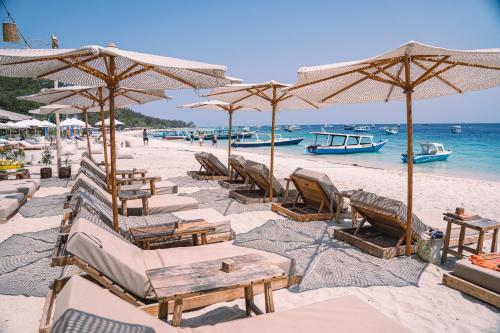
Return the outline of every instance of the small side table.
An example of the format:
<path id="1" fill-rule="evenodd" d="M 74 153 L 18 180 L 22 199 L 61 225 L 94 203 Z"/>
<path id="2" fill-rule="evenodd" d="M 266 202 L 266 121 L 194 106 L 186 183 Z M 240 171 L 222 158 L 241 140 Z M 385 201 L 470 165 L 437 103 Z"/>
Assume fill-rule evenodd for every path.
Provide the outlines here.
<path id="1" fill-rule="evenodd" d="M 285 272 L 275 265 L 268 262 L 263 256 L 256 254 L 249 254 L 228 258 L 183 265 L 147 270 L 146 272 L 159 302 L 159 319 L 167 321 L 169 312 L 173 312 L 172 326 L 181 326 L 184 300 L 193 297 L 200 297 L 214 295 L 220 292 L 240 289 L 244 289 L 246 313 L 249 317 L 253 313 L 258 315 L 264 313 L 254 303 L 253 287 L 260 284 L 264 286 L 265 309 L 266 313 L 274 312 L 274 304 L 272 292 L 272 282 L 286 279 Z M 230 263 L 233 268 L 227 272 L 222 269 L 224 263 Z M 213 304 L 225 300 L 214 297 Z M 169 308 L 169 303 L 174 304 L 173 311 Z"/>
<path id="2" fill-rule="evenodd" d="M 336 212 L 335 222 L 338 223 L 340 222 L 340 217 L 341 209 L 339 209 L 341 206 L 343 198 L 344 199 L 350 199 L 354 194 L 358 192 L 363 191 L 363 189 L 354 189 L 356 190 L 351 190 L 343 191 L 335 193 L 336 207 L 337 207 Z M 353 209 L 351 208 L 352 221 L 353 227 L 355 227 L 357 223 L 356 224 L 357 218 L 357 212 Z"/>
<path id="3" fill-rule="evenodd" d="M 444 220 L 448 222 L 446 232 L 442 256 L 442 262 L 446 262 L 448 253 L 449 253 L 459 258 L 463 258 L 463 249 L 474 254 L 478 254 L 482 252 L 485 232 L 493 230 L 493 237 L 490 252 L 496 252 L 497 246 L 498 233 L 500 228 L 500 222 L 482 218 L 473 220 L 465 221 L 448 216 L 444 216 Z M 476 248 L 475 249 L 464 245 L 464 241 L 466 228 L 473 229 L 479 231 L 479 235 Z M 460 231 L 457 251 L 449 249 L 449 246 L 451 235 L 452 224 L 456 224 L 460 226 Z"/>
<path id="4" fill-rule="evenodd" d="M 200 235 L 202 245 L 208 244 L 207 237 L 207 233 L 215 231 L 215 226 L 212 224 L 204 220 L 193 220 L 189 221 L 182 221 L 178 224 L 173 223 L 139 227 L 129 229 L 133 242 L 143 249 L 148 250 L 150 249 L 152 244 L 157 243 L 179 237 L 186 236 L 191 236 L 193 240 L 193 245 L 199 245 L 198 235 Z"/>
<path id="5" fill-rule="evenodd" d="M 148 199 L 149 197 L 150 199 L 151 195 L 148 191 L 139 191 L 133 190 L 135 191 L 120 191 L 118 195 L 118 198 L 121 202 L 122 211 L 122 215 L 127 216 L 127 201 L 130 200 L 136 200 L 140 199 L 142 200 L 143 210 L 143 215 L 147 215 L 148 211 Z"/>

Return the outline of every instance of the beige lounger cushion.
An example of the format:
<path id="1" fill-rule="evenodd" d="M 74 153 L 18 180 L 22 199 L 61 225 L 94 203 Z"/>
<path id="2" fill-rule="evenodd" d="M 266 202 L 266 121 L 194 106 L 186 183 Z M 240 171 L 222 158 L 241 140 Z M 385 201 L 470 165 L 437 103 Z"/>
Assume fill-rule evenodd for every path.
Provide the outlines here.
<path id="1" fill-rule="evenodd" d="M 339 192 L 327 174 L 307 169 L 297 168 L 292 174 L 318 183 L 323 191 L 324 191 L 326 195 L 330 200 L 330 204 L 335 212 L 337 208 L 336 205 L 335 194 Z"/>
<path id="2" fill-rule="evenodd" d="M 193 247 L 184 247 L 156 250 L 142 250 L 111 233 L 82 218 L 76 221 L 71 229 L 66 248 L 68 252 L 82 259 L 103 274 L 135 295 L 144 298 L 155 298 L 154 294 L 145 272 L 149 269 L 218 259 L 250 253 L 257 253 L 264 256 L 283 269 L 288 272 L 293 270 L 293 265 L 291 260 L 278 255 L 258 250 L 236 246 L 228 242 L 219 243 Z"/>
<path id="3" fill-rule="evenodd" d="M 256 174 L 261 176 L 267 182 L 269 178 L 270 172 L 267 166 L 261 163 L 255 162 L 256 161 L 247 160 L 246 162 L 245 169 L 247 172 Z M 282 196 L 285 190 L 285 186 L 286 182 L 282 180 L 279 180 L 273 176 L 272 180 L 273 192 L 276 196 Z M 263 190 L 267 190 L 267 188 L 260 188 Z"/>
<path id="4" fill-rule="evenodd" d="M 213 224 L 216 229 L 214 233 L 216 234 L 221 233 L 227 233 L 231 231 L 231 222 L 230 218 L 221 214 L 216 210 L 212 208 L 205 208 L 203 209 L 199 209 L 189 210 L 174 212 L 172 214 L 181 220 L 188 220 L 203 219 L 209 223 Z"/>
<path id="5" fill-rule="evenodd" d="M 155 195 L 151 196 L 148 200 L 148 214 L 150 215 L 167 213 L 198 208 L 199 205 L 197 200 L 191 197 L 185 196 L 180 196 L 176 194 L 164 194 L 160 195 Z M 137 213 L 137 215 L 141 215 L 143 205 L 142 200 L 139 199 L 135 200 L 131 200 L 127 201 L 127 207 L 131 215 Z"/>
<path id="6" fill-rule="evenodd" d="M 23 200 L 24 198 L 24 194 L 20 193 L 14 193 L 12 194 L 6 194 L 0 195 L 0 220 L 5 220 L 11 216 L 19 207 L 21 201 L 20 196 Z"/>
<path id="7" fill-rule="evenodd" d="M 228 173 L 227 166 L 222 163 L 216 156 L 211 153 L 205 152 L 199 152 L 195 154 L 196 159 L 199 159 L 207 161 L 210 163 L 209 165 L 213 166 L 215 170 L 215 175 L 218 176 L 226 176 Z M 210 171 L 212 170 L 207 170 Z"/>
<path id="8" fill-rule="evenodd" d="M 77 276 L 73 276 L 66 284 L 57 296 L 52 320 L 53 324 L 52 333 L 71 333 L 82 332 L 82 328 L 94 329 L 98 327 L 112 327 L 114 332 L 199 333 L 286 333 L 299 332 L 324 333 L 329 332 L 370 333 L 404 333 L 411 332 L 408 328 L 389 318 L 367 303 L 354 296 L 345 296 L 284 311 L 207 326 L 202 326 L 195 328 L 177 328 L 165 323 L 134 306 L 95 284 Z"/>
<path id="9" fill-rule="evenodd" d="M 500 294 L 500 271 L 496 271 L 478 266 L 472 264 L 468 258 L 467 258 L 456 261 L 454 271 L 455 276 L 470 282 L 484 288 L 495 292 Z"/>

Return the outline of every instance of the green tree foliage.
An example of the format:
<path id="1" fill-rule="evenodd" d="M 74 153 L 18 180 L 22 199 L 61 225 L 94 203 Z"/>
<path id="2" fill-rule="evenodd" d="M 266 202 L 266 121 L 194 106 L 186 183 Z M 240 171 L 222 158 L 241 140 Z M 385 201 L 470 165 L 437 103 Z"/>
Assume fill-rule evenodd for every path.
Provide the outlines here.
<path id="1" fill-rule="evenodd" d="M 16 99 L 17 96 L 30 95 L 38 92 L 43 88 L 49 88 L 53 87 L 53 82 L 44 80 L 33 80 L 29 78 L 16 78 L 0 77 L 0 109 L 6 110 L 23 114 L 30 115 L 27 111 L 38 108 L 40 104 L 32 102 L 22 101 Z M 188 123 L 178 120 L 169 120 L 146 116 L 140 113 L 132 111 L 131 109 L 126 108 L 117 110 L 116 114 L 116 118 L 123 122 L 128 126 L 135 127 L 168 128 L 166 127 L 195 127 L 194 123 L 190 122 Z M 101 120 L 99 113 L 89 113 L 89 123 L 92 125 Z M 78 118 L 83 118 L 79 114 Z M 108 113 L 106 113 L 106 118 L 108 117 Z"/>

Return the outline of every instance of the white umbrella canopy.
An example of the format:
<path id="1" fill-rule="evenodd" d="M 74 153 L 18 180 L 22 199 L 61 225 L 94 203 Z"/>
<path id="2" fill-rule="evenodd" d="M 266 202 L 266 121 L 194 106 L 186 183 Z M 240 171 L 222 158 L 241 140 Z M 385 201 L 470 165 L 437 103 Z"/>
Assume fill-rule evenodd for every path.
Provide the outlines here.
<path id="1" fill-rule="evenodd" d="M 17 122 L 8 122 L 4 124 L 10 127 L 8 128 L 17 129 L 24 129 L 30 127 L 23 124 L 19 124 L 19 122 L 15 123 Z"/>
<path id="2" fill-rule="evenodd" d="M 178 108 L 202 109 L 207 110 L 220 110 L 228 112 L 229 116 L 228 149 L 228 170 L 230 170 L 229 157 L 231 154 L 231 147 L 232 125 L 232 118 L 235 111 L 260 111 L 259 109 L 240 106 L 236 106 L 227 102 L 222 101 L 218 100 L 208 100 L 189 104 L 179 105 Z"/>
<path id="3" fill-rule="evenodd" d="M 24 128 L 33 127 L 44 127 L 44 123 L 43 122 L 33 118 L 33 119 L 24 120 L 14 123 L 18 126 L 24 126 Z M 19 127 L 17 128 L 21 128 L 23 127 Z"/>
<path id="4" fill-rule="evenodd" d="M 51 122 L 47 121 L 48 120 L 44 120 L 41 122 L 45 125 L 43 127 L 51 128 L 55 128 L 57 126 Z"/>
<path id="5" fill-rule="evenodd" d="M 118 126 L 127 126 L 124 123 L 116 119 L 115 120 L 115 125 Z M 104 123 L 106 127 L 109 127 L 110 125 L 110 118 L 108 118 L 104 120 Z M 98 126 L 100 125 L 100 122 L 96 122 L 95 125 Z"/>
<path id="6" fill-rule="evenodd" d="M 406 99 L 408 135 L 408 184 L 406 246 L 406 255 L 411 255 L 412 228 L 413 180 L 412 107 L 412 99 L 423 99 L 490 88 L 500 85 L 500 49 L 456 50 L 440 48 L 411 41 L 382 55 L 363 60 L 311 67 L 304 67 L 298 70 L 298 82 L 286 89 L 289 93 L 321 103 L 361 103 L 398 100 Z"/>
<path id="7" fill-rule="evenodd" d="M 141 53 L 121 50 L 111 43 L 108 47 L 88 46 L 77 49 L 20 49 L 0 50 L 0 76 L 19 77 L 31 77 L 37 79 L 49 79 L 75 85 L 96 86 L 107 86 L 110 91 L 109 106 L 110 113 L 111 173 L 114 229 L 118 232 L 118 196 L 116 180 L 116 158 L 114 121 L 115 97 L 115 90 L 120 87 L 125 87 L 139 89 L 172 89 L 191 88 L 196 89 L 211 88 L 232 82 L 225 75 L 226 68 L 223 66 Z"/>
<path id="8" fill-rule="evenodd" d="M 318 109 L 319 106 L 305 98 L 291 94 L 282 89 L 290 87 L 290 85 L 274 81 L 254 84 L 235 84 L 214 88 L 208 96 L 216 98 L 229 103 L 235 106 L 248 107 L 256 108 L 263 111 L 272 111 L 271 148 L 271 153 L 269 183 L 272 184 L 274 165 L 274 137 L 276 112 L 285 109 L 293 110 L 314 109 Z M 273 190 L 271 185 L 269 191 L 269 197 L 272 202 Z"/>
<path id="9" fill-rule="evenodd" d="M 29 116 L 28 116 L 18 113 L 4 110 L 0 109 L 0 119 L 2 120 L 13 121 L 17 121 L 29 119 L 33 118 Z"/>
<path id="10" fill-rule="evenodd" d="M 68 118 L 64 120 L 60 123 L 61 128 L 62 127 L 85 127 L 86 125 L 86 123 L 76 118 Z"/>
<path id="11" fill-rule="evenodd" d="M 64 114 L 66 115 L 82 113 L 82 108 L 77 106 L 57 104 L 51 104 L 43 106 L 37 109 L 31 110 L 30 109 L 29 113 L 40 115 L 48 115 L 54 113 Z M 87 112 L 99 112 L 101 108 L 97 107 L 92 107 L 87 109 Z"/>

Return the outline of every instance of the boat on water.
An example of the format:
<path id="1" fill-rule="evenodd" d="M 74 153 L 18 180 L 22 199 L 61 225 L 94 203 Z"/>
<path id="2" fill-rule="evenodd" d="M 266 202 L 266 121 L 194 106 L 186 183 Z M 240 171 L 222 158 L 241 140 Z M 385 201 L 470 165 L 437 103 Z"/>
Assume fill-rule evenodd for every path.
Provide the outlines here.
<path id="1" fill-rule="evenodd" d="M 255 134 L 255 140 L 250 141 L 246 141 L 243 139 L 238 138 L 238 139 L 230 145 L 233 147 L 262 147 L 271 146 L 271 136 L 269 133 L 269 139 L 264 140 L 259 138 L 259 134 Z M 275 146 L 296 145 L 305 139 L 303 137 L 295 138 L 284 138 L 279 134 L 275 134 L 275 139 L 274 144 Z"/>
<path id="2" fill-rule="evenodd" d="M 354 130 L 356 126 L 353 124 L 348 124 L 344 125 L 344 130 Z"/>
<path id="3" fill-rule="evenodd" d="M 439 143 L 424 142 L 420 144 L 421 148 L 421 152 L 417 154 L 414 154 L 413 159 L 413 163 L 415 164 L 446 160 L 453 152 L 444 148 L 443 144 Z M 408 157 L 407 153 L 403 153 L 401 157 L 403 163 L 408 163 Z"/>
<path id="4" fill-rule="evenodd" d="M 152 134 L 153 137 L 161 138 L 164 140 L 181 140 L 185 139 L 189 137 L 189 133 L 187 130 L 183 129 L 168 129 L 164 130 L 154 131 Z"/>
<path id="5" fill-rule="evenodd" d="M 243 127 L 242 131 L 245 132 L 250 132 L 250 130 L 251 132 L 250 127 L 246 126 L 244 127 Z"/>
<path id="6" fill-rule="evenodd" d="M 340 133 L 312 132 L 315 136 L 315 143 L 306 147 L 307 152 L 320 155 L 327 154 L 345 154 L 358 153 L 375 152 L 381 149 L 389 140 L 381 140 L 378 142 L 373 142 L 373 136 L 369 135 L 348 134 Z M 325 138 L 325 144 L 318 144 L 318 139 Z"/>
<path id="7" fill-rule="evenodd" d="M 388 127 L 384 129 L 385 133 L 389 135 L 399 134 L 398 133 L 398 128 L 396 127 Z"/>
<path id="8" fill-rule="evenodd" d="M 232 131 L 231 138 L 232 139 L 236 139 L 239 137 L 247 138 L 251 138 L 255 133 L 256 132 L 246 131 L 239 131 L 235 130 L 237 131 Z M 222 140 L 228 140 L 229 138 L 229 130 L 227 129 L 221 129 L 223 130 L 218 130 L 216 131 L 217 135 L 217 139 Z"/>
<path id="9" fill-rule="evenodd" d="M 294 125 L 291 125 L 287 126 L 283 129 L 288 132 L 292 132 L 298 130 L 302 129 L 300 128 L 302 127 Z"/>
<path id="10" fill-rule="evenodd" d="M 367 126 L 369 125 L 365 126 L 356 126 L 354 129 L 354 131 L 359 132 L 367 132 L 371 130 L 371 126 Z"/>
<path id="11" fill-rule="evenodd" d="M 453 125 L 455 126 L 451 126 L 451 133 L 460 133 L 462 132 L 462 128 L 461 125 Z"/>
<path id="12" fill-rule="evenodd" d="M 326 124 L 322 127 L 326 128 L 330 128 L 334 126 L 332 125 Z"/>

